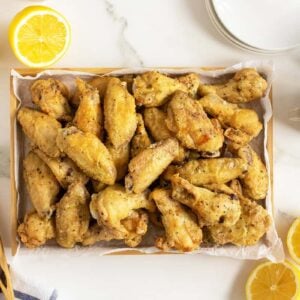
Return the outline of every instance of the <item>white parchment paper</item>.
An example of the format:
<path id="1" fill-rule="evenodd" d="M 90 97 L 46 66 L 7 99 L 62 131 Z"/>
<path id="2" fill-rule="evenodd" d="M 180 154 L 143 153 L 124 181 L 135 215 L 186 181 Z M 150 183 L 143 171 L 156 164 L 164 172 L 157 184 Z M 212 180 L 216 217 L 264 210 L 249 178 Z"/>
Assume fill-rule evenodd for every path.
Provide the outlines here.
<path id="1" fill-rule="evenodd" d="M 252 144 L 254 148 L 265 160 L 269 174 L 270 172 L 270 163 L 266 149 L 267 139 L 267 124 L 272 115 L 272 109 L 269 96 L 274 68 L 272 62 L 268 61 L 249 61 L 244 63 L 240 63 L 225 69 L 211 70 L 204 70 L 199 68 L 177 69 L 159 69 L 159 71 L 169 74 L 177 75 L 192 72 L 199 74 L 202 82 L 209 83 L 215 83 L 243 68 L 250 67 L 256 68 L 266 79 L 268 83 L 268 88 L 266 96 L 260 100 L 246 105 L 246 106 L 256 110 L 264 124 L 264 129 Z M 284 259 L 284 253 L 282 243 L 277 234 L 274 221 L 264 238 L 256 246 L 239 247 L 231 245 L 208 247 L 203 247 L 188 254 L 195 254 L 202 253 L 219 256 L 226 256 L 239 259 L 253 259 L 268 258 L 273 261 L 280 261 Z M 20 102 L 20 105 L 30 106 L 34 106 L 31 101 L 30 86 L 35 79 L 40 78 L 54 77 L 66 84 L 72 93 L 75 88 L 75 78 L 79 77 L 84 79 L 88 79 L 95 76 L 95 74 L 74 71 L 58 70 L 49 70 L 39 73 L 35 76 L 22 76 L 12 69 L 11 74 L 13 78 L 13 90 L 16 97 Z M 125 250 L 132 250 L 132 248 L 125 247 L 121 241 L 113 241 L 111 242 L 102 242 L 90 247 L 84 247 L 78 246 L 73 249 L 65 249 L 61 248 L 55 244 L 50 244 L 34 250 L 28 250 L 21 246 L 19 251 L 34 251 L 37 253 L 49 253 L 58 252 L 63 255 L 74 256 L 78 256 L 102 255 Z M 28 197 L 25 190 L 21 172 L 19 170 L 23 157 L 27 150 L 27 143 L 21 129 L 17 126 L 17 131 L 15 144 L 16 158 L 18 163 L 16 165 L 16 184 L 18 191 L 18 213 L 20 220 L 30 205 Z M 158 248 L 153 247 L 155 237 L 157 234 L 150 224 L 148 232 L 143 241 L 140 247 L 134 249 L 146 253 L 152 253 L 159 252 Z M 138 68 L 136 69 L 121 69 L 104 75 L 104 76 L 111 75 L 118 76 L 128 74 L 139 74 L 154 68 Z M 269 189 L 264 205 L 272 217 L 274 208 L 271 198 L 271 189 Z M 179 253 L 175 250 L 169 252 Z"/>

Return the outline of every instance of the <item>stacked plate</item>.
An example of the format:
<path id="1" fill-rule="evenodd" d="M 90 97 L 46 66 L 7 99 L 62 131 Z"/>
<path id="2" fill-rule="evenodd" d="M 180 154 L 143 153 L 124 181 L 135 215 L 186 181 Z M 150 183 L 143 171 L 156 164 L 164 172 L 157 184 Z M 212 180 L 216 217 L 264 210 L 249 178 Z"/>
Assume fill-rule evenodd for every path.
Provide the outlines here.
<path id="1" fill-rule="evenodd" d="M 249 1 L 231 0 L 205 0 L 208 13 L 215 27 L 221 34 L 238 47 L 259 53 L 272 54 L 290 50 L 300 46 L 300 0 L 253 0 Z"/>

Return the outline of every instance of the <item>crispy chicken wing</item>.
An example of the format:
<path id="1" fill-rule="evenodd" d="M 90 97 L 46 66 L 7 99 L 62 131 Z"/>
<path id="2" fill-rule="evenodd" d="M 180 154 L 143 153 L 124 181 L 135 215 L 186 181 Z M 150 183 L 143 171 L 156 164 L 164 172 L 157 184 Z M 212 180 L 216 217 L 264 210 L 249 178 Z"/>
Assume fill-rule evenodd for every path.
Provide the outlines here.
<path id="1" fill-rule="evenodd" d="M 144 121 L 142 115 L 138 113 L 137 116 L 137 128 L 135 133 L 131 141 L 131 157 L 133 157 L 135 156 L 143 150 L 151 145 L 151 141 L 145 128 Z"/>
<path id="2" fill-rule="evenodd" d="M 26 135 L 31 141 L 34 144 L 41 150 L 51 157 L 60 157 L 60 151 L 56 144 L 56 138 L 61 125 L 57 120 L 51 117 L 46 114 L 39 112 L 35 110 L 24 107 L 22 107 L 17 114 L 17 118 L 22 127 L 23 130 Z"/>
<path id="3" fill-rule="evenodd" d="M 165 121 L 167 117 L 167 114 L 161 110 L 155 107 L 150 107 L 152 108 L 146 108 L 144 111 L 144 115 L 145 125 L 150 132 L 151 135 L 156 142 L 158 142 L 168 138 L 172 138 L 173 136 L 171 132 L 168 128 Z M 180 162 L 184 160 L 185 159 L 187 155 L 187 151 L 180 144 L 179 147 L 179 151 L 178 156 L 174 159 L 175 161 Z"/>
<path id="4" fill-rule="evenodd" d="M 116 168 L 109 152 L 102 142 L 94 135 L 90 133 L 85 133 L 73 126 L 60 130 L 60 131 L 57 137 L 57 144 L 61 150 L 63 152 L 67 154 L 85 174 L 94 179 L 106 184 L 112 184 L 115 182 L 117 174 Z"/>
<path id="5" fill-rule="evenodd" d="M 209 152 L 213 153 L 219 151 L 223 144 L 224 139 L 222 131 L 219 126 L 217 126 L 208 118 L 201 105 L 198 101 L 191 99 L 185 92 L 176 92 L 172 98 L 168 105 L 166 123 L 168 128 L 177 138 L 182 144 L 184 146 L 190 149 L 194 149 L 200 151 Z"/>
<path id="6" fill-rule="evenodd" d="M 54 209 L 53 203 L 57 200 L 57 196 L 60 190 L 59 184 L 49 167 L 33 152 L 29 152 L 23 162 L 23 174 L 27 190 L 31 200 L 33 206 L 37 212 L 40 217 L 50 217 Z"/>
<path id="7" fill-rule="evenodd" d="M 31 88 L 32 102 L 36 104 L 43 112 L 56 119 L 66 121 L 71 121 L 72 118 L 71 109 L 68 102 L 69 92 L 67 88 L 63 83 L 58 80 L 51 78 L 47 79 L 41 79 L 37 80 L 32 84 Z"/>
<path id="8" fill-rule="evenodd" d="M 34 213 L 27 214 L 24 219 L 24 222 L 20 224 L 17 231 L 19 236 L 21 240 L 27 248 L 35 248 L 40 246 L 44 244 L 49 240 L 55 237 L 55 226 L 54 217 L 49 219 L 40 217 L 36 212 L 32 212 Z"/>
<path id="9" fill-rule="evenodd" d="M 114 146 L 116 148 L 120 148 L 119 147 L 129 143 L 133 136 L 135 132 L 137 125 L 137 121 L 135 109 L 135 101 L 133 96 L 129 93 L 124 85 L 120 80 L 116 78 L 112 78 L 109 82 L 107 88 L 106 94 L 104 100 L 104 105 L 105 127 L 110 141 Z"/>
<path id="10" fill-rule="evenodd" d="M 256 152 L 252 149 L 250 145 L 246 145 L 248 146 L 243 147 L 238 150 L 238 156 L 245 160 L 248 164 L 248 169 L 246 173 L 242 176 L 240 178 L 244 191 L 245 195 L 255 200 L 260 200 L 265 198 L 267 194 L 268 190 L 268 181 L 269 183 L 268 173 L 265 165 L 260 158 Z"/>
<path id="11" fill-rule="evenodd" d="M 76 79 L 77 88 L 79 95 L 80 102 L 73 121 L 74 125 L 78 128 L 84 132 L 89 132 L 95 135 L 100 138 L 103 134 L 103 130 L 102 125 L 103 119 L 98 90 L 79 78 Z"/>
<path id="12" fill-rule="evenodd" d="M 260 205 L 253 201 L 249 199 L 244 197 L 240 192 L 235 190 L 237 193 L 240 200 L 242 211 L 241 215 L 239 219 L 236 224 L 230 227 L 225 227 L 224 224 L 220 224 L 213 226 L 209 227 L 209 231 L 211 236 L 213 240 L 216 244 L 223 245 L 229 243 L 234 244 L 238 246 L 247 246 L 256 244 L 269 228 L 271 223 L 271 219 L 267 211 Z"/>
<path id="13" fill-rule="evenodd" d="M 208 225 L 222 224 L 226 227 L 229 227 L 235 224 L 239 219 L 241 212 L 241 207 L 238 199 L 227 194 L 213 192 L 205 188 L 197 187 L 191 184 L 186 180 L 176 175 L 174 175 L 171 180 L 172 184 L 172 198 L 191 208 L 198 217 L 201 227 Z"/>
<path id="14" fill-rule="evenodd" d="M 142 192 L 154 182 L 173 160 L 178 154 L 178 144 L 177 140 L 173 138 L 174 139 L 167 139 L 163 141 L 153 144 L 141 152 L 131 160 L 128 167 L 129 173 L 125 178 L 125 185 L 127 190 L 136 193 Z"/>
<path id="15" fill-rule="evenodd" d="M 60 184 L 66 190 L 70 184 L 77 182 L 84 184 L 88 182 L 89 178 L 83 173 L 79 169 L 72 160 L 67 157 L 53 158 L 50 157 L 37 148 L 36 147 L 33 151 L 50 169 Z"/>
<path id="16" fill-rule="evenodd" d="M 210 115 L 218 119 L 222 126 L 229 129 L 225 131 L 224 135 L 234 142 L 240 144 L 244 145 L 248 143 L 255 137 L 259 134 L 262 128 L 262 125 L 256 112 L 251 109 L 241 108 L 240 109 L 238 105 L 229 103 L 224 100 L 215 94 L 209 94 L 199 100 L 205 111 Z"/>
<path id="17" fill-rule="evenodd" d="M 196 95 L 200 84 L 200 80 L 199 75 L 198 75 L 194 73 L 190 73 L 185 75 L 177 77 L 177 80 L 185 85 L 187 89 L 188 94 L 192 97 L 194 98 Z"/>
<path id="18" fill-rule="evenodd" d="M 220 184 L 228 182 L 240 176 L 245 173 L 248 167 L 247 163 L 243 159 L 239 158 L 227 158 L 217 158 L 207 159 L 193 160 L 189 161 L 180 167 L 170 166 L 166 171 L 163 176 L 166 180 L 170 180 L 172 175 L 178 173 L 182 178 L 186 179 L 191 183 L 198 186 L 215 183 Z"/>
<path id="19" fill-rule="evenodd" d="M 199 90 L 200 95 L 206 95 L 212 93 L 217 93 L 220 97 L 229 102 L 236 103 L 244 103 L 260 99 L 265 94 L 267 87 L 267 83 L 265 79 L 254 69 L 250 68 L 246 68 L 237 72 L 234 77 L 224 84 L 212 85 L 200 85 Z"/>
<path id="20" fill-rule="evenodd" d="M 57 205 L 56 214 L 56 237 L 57 243 L 61 246 L 66 248 L 70 248 L 74 247 L 77 242 L 81 242 L 85 233 L 87 232 L 89 224 L 90 218 L 88 203 L 89 198 L 89 194 L 85 187 L 80 183 L 76 183 L 71 185 L 70 185 L 67 191 L 63 197 Z"/>
<path id="21" fill-rule="evenodd" d="M 108 76 L 103 76 L 101 77 L 96 77 L 87 82 L 89 85 L 97 89 L 99 93 L 100 99 L 103 99 L 105 95 L 108 82 L 112 78 Z M 80 102 L 80 95 L 81 93 L 79 89 L 77 88 L 73 96 L 70 100 L 71 104 L 75 107 L 78 107 Z"/>
<path id="22" fill-rule="evenodd" d="M 117 171 L 117 175 L 116 180 L 117 181 L 121 180 L 126 174 L 127 172 L 130 153 L 130 144 L 125 144 L 119 147 L 120 148 L 115 148 L 109 141 L 105 144 L 108 150 L 111 155 L 113 161 Z"/>
<path id="23" fill-rule="evenodd" d="M 137 76 L 134 80 L 133 89 L 136 102 L 139 106 L 143 105 L 147 107 L 153 107 L 160 106 L 167 102 L 169 97 L 177 90 L 188 92 L 188 88 L 183 83 L 176 79 L 171 78 L 167 76 L 156 71 L 150 71 Z"/>
<path id="24" fill-rule="evenodd" d="M 101 226 L 98 224 L 93 225 L 86 233 L 83 239 L 82 245 L 87 246 L 92 245 L 97 242 L 102 241 L 120 240 L 124 240 L 125 244 L 130 247 L 135 247 L 139 245 L 142 240 L 142 237 L 146 234 L 148 227 L 148 217 L 147 213 L 141 210 L 133 211 L 130 216 L 121 221 L 127 231 L 123 232 L 105 227 Z"/>
<path id="25" fill-rule="evenodd" d="M 178 202 L 172 199 L 170 190 L 166 189 L 157 188 L 150 194 L 150 198 L 153 199 L 162 215 L 162 222 L 164 226 L 166 233 L 166 237 L 161 237 L 156 240 L 156 245 L 159 249 L 166 250 L 170 248 L 174 248 L 178 250 L 186 252 L 194 250 L 198 248 L 202 240 L 202 231 L 198 225 L 197 222 L 196 216 L 185 208 Z"/>
<path id="26" fill-rule="evenodd" d="M 99 225 L 104 226 L 112 230 L 116 230 L 120 232 L 124 233 L 128 235 L 130 231 L 128 226 L 130 225 L 127 221 L 126 225 L 123 221 L 129 217 L 134 216 L 135 211 L 142 209 L 146 209 L 150 211 L 155 211 L 155 206 L 153 202 L 148 199 L 146 193 L 136 194 L 126 192 L 125 188 L 121 185 L 115 184 L 104 189 L 104 190 L 97 194 L 92 195 L 92 200 L 90 204 L 90 210 L 93 217 L 97 220 Z"/>

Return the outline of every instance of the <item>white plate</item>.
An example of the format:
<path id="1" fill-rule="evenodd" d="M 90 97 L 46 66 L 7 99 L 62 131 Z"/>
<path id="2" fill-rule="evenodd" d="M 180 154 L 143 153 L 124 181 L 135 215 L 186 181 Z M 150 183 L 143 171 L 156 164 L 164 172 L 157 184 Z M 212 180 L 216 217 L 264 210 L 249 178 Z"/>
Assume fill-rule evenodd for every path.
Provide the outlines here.
<path id="1" fill-rule="evenodd" d="M 219 23 L 236 39 L 242 43 L 254 48 L 269 51 L 282 51 L 294 48 L 300 45 L 300 0 L 253 0 L 249 1 L 233 0 L 210 0 Z"/>

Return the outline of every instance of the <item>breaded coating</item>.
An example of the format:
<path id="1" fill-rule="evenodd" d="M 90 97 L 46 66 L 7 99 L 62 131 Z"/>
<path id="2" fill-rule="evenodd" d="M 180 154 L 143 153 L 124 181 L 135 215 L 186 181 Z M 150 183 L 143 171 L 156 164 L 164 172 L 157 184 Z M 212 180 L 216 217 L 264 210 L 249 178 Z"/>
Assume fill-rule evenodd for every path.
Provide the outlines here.
<path id="1" fill-rule="evenodd" d="M 63 126 L 55 119 L 45 114 L 29 108 L 23 107 L 18 111 L 17 118 L 22 127 L 25 134 L 30 140 L 36 146 L 41 150 L 51 157 L 59 157 L 61 153 L 58 147 L 57 148 L 56 140 L 59 129 Z"/>
<path id="2" fill-rule="evenodd" d="M 41 246 L 51 239 L 55 237 L 55 223 L 53 217 L 49 219 L 45 218 L 41 218 L 36 212 L 32 212 L 34 213 L 26 214 L 23 223 L 19 224 L 17 232 L 23 244 L 28 248 L 35 248 Z"/>
<path id="3" fill-rule="evenodd" d="M 246 103 L 252 101 L 257 100 L 263 97 L 266 91 L 267 87 L 267 82 L 255 69 L 251 68 L 246 68 L 237 72 L 234 77 L 224 84 L 210 85 L 200 85 L 199 90 L 199 94 L 203 96 L 211 93 L 215 93 L 225 100 L 229 102 L 236 103 Z"/>
<path id="4" fill-rule="evenodd" d="M 72 160 L 67 157 L 52 158 L 47 155 L 37 148 L 36 147 L 33 151 L 51 170 L 57 180 L 64 189 L 67 189 L 70 184 L 77 182 L 84 184 L 88 182 L 89 178 L 83 173 L 79 169 Z"/>
<path id="5" fill-rule="evenodd" d="M 130 144 L 123 144 L 125 145 L 118 147 L 120 148 L 116 148 L 108 141 L 105 145 L 111 155 L 113 161 L 117 172 L 116 182 L 122 179 L 126 174 L 128 169 L 128 164 L 130 157 Z"/>
<path id="6" fill-rule="evenodd" d="M 35 209 L 40 217 L 50 217 L 54 209 L 53 205 L 57 199 L 57 196 L 60 190 L 60 187 L 58 182 L 50 169 L 33 151 L 28 153 L 23 162 L 23 175 L 27 190 L 32 204 Z"/>
<path id="7" fill-rule="evenodd" d="M 166 171 L 163 176 L 166 180 L 170 180 L 172 175 L 177 173 L 183 178 L 187 180 L 194 185 L 199 186 L 216 183 L 219 184 L 225 183 L 237 178 L 246 172 L 248 167 L 247 162 L 240 158 L 227 158 L 217 158 L 207 159 L 193 160 L 189 161 L 180 167 L 170 166 Z"/>
<path id="8" fill-rule="evenodd" d="M 260 239 L 267 231 L 271 224 L 271 219 L 268 213 L 262 206 L 251 200 L 245 197 L 238 191 L 236 191 L 240 200 L 242 211 L 240 218 L 235 225 L 229 227 L 225 227 L 224 224 L 214 225 L 216 226 L 209 227 L 209 231 L 212 238 L 215 243 L 219 245 L 223 245 L 229 243 L 239 246 L 246 246 L 255 245 Z"/>
<path id="9" fill-rule="evenodd" d="M 97 224 L 93 225 L 86 233 L 83 239 L 82 245 L 89 246 L 94 244 L 100 241 L 123 240 L 126 245 L 130 247 L 137 247 L 142 240 L 142 238 L 146 233 L 148 229 L 148 217 L 147 213 L 141 210 L 133 211 L 129 217 L 121 221 L 125 228 L 126 228 L 127 232 L 123 232 L 105 227 L 103 227 Z"/>
<path id="10" fill-rule="evenodd" d="M 131 141 L 131 153 L 130 151 L 131 157 L 137 156 L 136 155 L 151 145 L 151 141 L 145 128 L 144 122 L 143 118 L 141 114 L 137 113 L 137 128 L 135 133 Z"/>
<path id="11" fill-rule="evenodd" d="M 167 102 L 169 97 L 177 90 L 188 92 L 188 88 L 182 83 L 177 80 L 160 73 L 156 71 L 149 71 L 137 76 L 134 80 L 133 89 L 137 105 L 140 106 L 144 105 L 146 107 L 155 107 L 160 106 Z"/>
<path id="12" fill-rule="evenodd" d="M 71 185 L 70 185 L 67 191 L 63 197 L 57 205 L 56 214 L 56 240 L 59 245 L 65 248 L 73 248 L 77 242 L 81 242 L 85 233 L 87 232 L 89 224 L 90 218 L 88 203 L 89 198 L 89 194 L 85 187 L 80 183 L 76 183 Z"/>
<path id="13" fill-rule="evenodd" d="M 238 156 L 245 160 L 248 164 L 248 169 L 246 173 L 242 176 L 240 178 L 243 188 L 245 195 L 250 198 L 256 200 L 260 200 L 265 199 L 268 191 L 269 181 L 268 173 L 265 165 L 260 158 L 256 152 L 252 149 L 250 145 L 246 145 L 248 146 L 243 147 L 238 150 Z"/>
<path id="14" fill-rule="evenodd" d="M 141 193 L 152 184 L 174 159 L 178 154 L 178 143 L 176 139 L 172 138 L 171 139 L 167 139 L 157 143 L 153 144 L 141 152 L 131 160 L 128 167 L 129 173 L 125 178 L 125 185 L 127 190 L 136 193 Z"/>
<path id="15" fill-rule="evenodd" d="M 144 111 L 144 117 L 145 125 L 149 131 L 154 140 L 157 142 L 161 141 L 168 138 L 172 138 L 173 137 L 172 133 L 168 128 L 165 121 L 167 117 L 167 114 L 161 110 L 155 107 L 150 107 L 152 108 L 146 108 Z M 185 150 L 183 146 L 179 145 L 179 152 L 178 156 L 174 159 L 177 162 L 182 162 L 186 157 L 188 152 Z"/>
<path id="16" fill-rule="evenodd" d="M 235 224 L 239 219 L 241 212 L 241 207 L 238 199 L 227 194 L 213 192 L 205 188 L 197 187 L 191 184 L 186 180 L 176 175 L 174 175 L 171 180 L 172 184 L 172 198 L 191 208 L 198 217 L 201 227 L 218 224 L 222 224 L 226 227 L 229 227 Z"/>
<path id="17" fill-rule="evenodd" d="M 91 86 L 97 89 L 99 93 L 100 99 L 100 100 L 104 98 L 106 91 L 107 85 L 111 77 L 107 76 L 104 76 L 100 77 L 95 77 L 89 81 L 87 83 Z M 70 100 L 71 104 L 76 108 L 79 106 L 80 100 L 80 94 L 81 94 L 79 89 L 76 89 L 74 94 L 72 98 Z"/>
<path id="18" fill-rule="evenodd" d="M 109 82 L 107 88 L 106 94 L 104 100 L 104 107 L 105 127 L 109 140 L 113 144 L 115 148 L 120 148 L 119 147 L 129 143 L 134 135 L 137 125 L 137 121 L 135 109 L 135 100 L 133 96 L 129 93 L 124 85 L 120 80 L 116 78 L 112 78 Z"/>
<path id="19" fill-rule="evenodd" d="M 154 107 L 150 107 L 152 108 L 146 108 L 144 111 L 144 119 L 145 125 L 149 132 L 156 142 L 172 137 L 172 133 L 171 132 L 168 128 L 166 124 L 167 114 L 163 111 L 158 108 Z"/>
<path id="20" fill-rule="evenodd" d="M 185 92 L 176 92 L 169 103 L 168 103 L 166 123 L 168 128 L 176 137 L 181 143 L 185 147 L 199 151 L 201 151 L 213 153 L 219 151 L 223 144 L 224 138 L 219 126 L 213 123 L 207 116 L 199 102 L 190 98 Z"/>
<path id="21" fill-rule="evenodd" d="M 124 187 L 118 184 L 112 185 L 114 186 L 109 186 L 99 193 L 92 195 L 92 200 L 90 204 L 90 211 L 93 218 L 97 219 L 99 225 L 107 227 L 107 228 L 119 231 L 119 232 L 128 233 L 128 228 L 124 225 L 123 220 L 131 216 L 136 211 L 142 208 L 151 211 L 155 211 L 155 207 L 154 203 L 147 198 L 147 194 L 145 193 L 136 194 L 127 192 Z"/>
<path id="22" fill-rule="evenodd" d="M 209 115 L 218 119 L 223 127 L 230 129 L 225 131 L 225 136 L 232 140 L 233 142 L 245 145 L 251 141 L 255 137 L 259 134 L 263 127 L 256 112 L 251 109 L 241 108 L 240 109 L 238 105 L 227 102 L 215 94 L 209 94 L 199 100 L 204 109 Z M 243 136 L 243 140 L 238 138 Z M 235 139 L 235 135 L 237 136 Z"/>
<path id="23" fill-rule="evenodd" d="M 31 90 L 32 102 L 36 104 L 41 110 L 41 111 L 58 120 L 67 121 L 72 121 L 72 114 L 70 106 L 68 102 L 69 92 L 66 86 L 60 81 L 52 78 L 46 79 L 40 79 L 35 81 L 31 86 Z"/>
<path id="24" fill-rule="evenodd" d="M 200 84 L 200 80 L 199 75 L 198 75 L 194 73 L 190 73 L 185 75 L 177 77 L 177 80 L 182 83 L 187 87 L 187 91 L 190 96 L 194 98 L 197 94 L 198 89 Z"/>
<path id="25" fill-rule="evenodd" d="M 102 112 L 98 90 L 79 78 L 76 79 L 77 88 L 79 95 L 80 102 L 74 118 L 72 123 L 78 128 L 84 132 L 88 132 L 93 134 L 100 138 L 102 137 L 103 133 L 103 119 Z"/>
<path id="26" fill-rule="evenodd" d="M 85 133 L 73 126 L 72 126 L 60 130 L 60 131 L 57 137 L 57 144 L 61 150 L 63 152 L 68 155 L 83 172 L 93 179 L 100 181 L 106 184 L 112 184 L 115 182 L 117 174 L 116 168 L 109 152 L 102 142 L 94 135 L 90 133 Z"/>
<path id="27" fill-rule="evenodd" d="M 198 225 L 196 216 L 190 211 L 183 207 L 180 203 L 176 201 L 171 198 L 171 191 L 167 189 L 157 188 L 150 194 L 150 198 L 154 200 L 158 209 L 162 215 L 162 222 L 166 232 L 166 236 L 157 238 L 156 243 L 156 247 L 163 250 L 167 250 L 170 248 L 174 248 L 180 251 L 186 252 L 191 251 L 198 249 L 202 240 L 202 231 Z"/>

